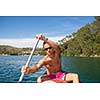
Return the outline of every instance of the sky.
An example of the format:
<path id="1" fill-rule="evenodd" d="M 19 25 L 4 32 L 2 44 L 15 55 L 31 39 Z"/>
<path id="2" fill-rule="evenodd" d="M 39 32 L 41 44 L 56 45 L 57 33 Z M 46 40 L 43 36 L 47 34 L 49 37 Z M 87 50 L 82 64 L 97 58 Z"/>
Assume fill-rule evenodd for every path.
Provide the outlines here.
<path id="1" fill-rule="evenodd" d="M 31 47 L 35 44 L 36 40 L 35 38 L 36 34 L 41 34 L 41 33 L 45 35 L 45 37 L 49 38 L 56 42 L 59 40 L 60 40 L 67 35 L 71 34 L 71 33 L 75 32 L 80 28 L 89 23 L 91 23 L 96 19 L 92 16 L 0 16 L 0 45 L 8 45 L 18 47 Z M 39 46 L 43 45 L 41 43 L 43 42 L 40 42 Z"/>

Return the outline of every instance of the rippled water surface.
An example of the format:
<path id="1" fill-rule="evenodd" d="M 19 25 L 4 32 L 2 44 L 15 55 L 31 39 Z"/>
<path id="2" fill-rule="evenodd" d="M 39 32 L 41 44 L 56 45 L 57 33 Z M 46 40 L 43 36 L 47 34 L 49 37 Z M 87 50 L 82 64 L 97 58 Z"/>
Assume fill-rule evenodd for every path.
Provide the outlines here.
<path id="1" fill-rule="evenodd" d="M 80 57 L 69 57 L 66 56 L 62 57 L 62 70 L 66 71 L 67 72 L 74 72 L 79 74 L 80 80 L 81 82 L 88 83 L 99 83 L 100 81 L 100 58 L 96 58 Z M 22 66 L 25 65 L 26 62 L 28 58 L 28 56 L 0 56 L 0 83 L 17 83 L 21 74 L 21 72 L 20 71 Z M 45 67 L 42 68 L 37 72 L 33 74 L 25 75 L 24 76 L 23 80 L 22 82 L 24 83 L 29 82 L 27 83 L 32 83 L 36 82 L 37 78 L 41 75 L 45 73 Z M 42 58 L 44 57 L 42 56 L 33 56 L 33 58 L 31 62 L 30 66 L 33 64 L 35 64 Z"/>

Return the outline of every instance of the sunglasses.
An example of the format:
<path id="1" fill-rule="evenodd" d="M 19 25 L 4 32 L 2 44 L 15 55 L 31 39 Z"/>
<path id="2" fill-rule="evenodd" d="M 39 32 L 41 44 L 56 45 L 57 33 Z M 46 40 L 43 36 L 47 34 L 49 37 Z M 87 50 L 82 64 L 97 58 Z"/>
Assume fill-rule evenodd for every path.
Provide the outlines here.
<path id="1" fill-rule="evenodd" d="M 46 52 L 49 48 L 49 50 L 53 48 L 52 47 L 49 47 L 44 49 Z"/>

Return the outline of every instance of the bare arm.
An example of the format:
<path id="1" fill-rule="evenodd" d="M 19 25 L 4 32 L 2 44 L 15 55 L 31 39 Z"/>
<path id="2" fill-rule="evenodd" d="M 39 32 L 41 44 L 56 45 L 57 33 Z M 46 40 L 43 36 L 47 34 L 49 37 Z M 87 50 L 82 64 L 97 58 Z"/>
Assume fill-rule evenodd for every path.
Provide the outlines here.
<path id="1" fill-rule="evenodd" d="M 52 46 L 56 51 L 56 52 L 60 53 L 61 52 L 60 49 L 59 45 L 54 42 L 53 41 L 48 39 L 47 42 L 50 46 L 51 44 L 51 48 Z"/>
<path id="2" fill-rule="evenodd" d="M 40 34 L 35 37 L 41 40 L 42 40 L 47 43 L 52 47 L 56 50 L 55 51 L 59 53 L 60 55 L 61 50 L 60 52 L 60 48 L 58 44 L 57 44 L 53 41 L 46 38 L 45 37 L 44 35 Z"/>
<path id="3" fill-rule="evenodd" d="M 34 65 L 31 67 L 30 68 L 29 73 L 33 73 L 37 71 L 39 69 L 45 64 L 44 61 L 45 63 L 44 59 L 41 60 L 37 63 L 39 64 Z"/>
<path id="4" fill-rule="evenodd" d="M 34 65 L 31 67 L 27 66 L 28 67 L 23 66 L 25 67 L 22 67 L 22 71 L 21 72 L 25 74 L 28 74 L 33 73 L 40 69 L 45 63 L 44 59 L 41 60 L 37 63 L 39 64 Z"/>

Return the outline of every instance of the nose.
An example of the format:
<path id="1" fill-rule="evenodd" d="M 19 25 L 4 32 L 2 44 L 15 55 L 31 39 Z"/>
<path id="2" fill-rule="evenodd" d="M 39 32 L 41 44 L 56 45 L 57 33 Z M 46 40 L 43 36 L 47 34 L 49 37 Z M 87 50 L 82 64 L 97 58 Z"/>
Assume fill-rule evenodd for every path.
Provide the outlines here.
<path id="1" fill-rule="evenodd" d="M 50 49 L 48 49 L 45 51 L 50 51 Z"/>

